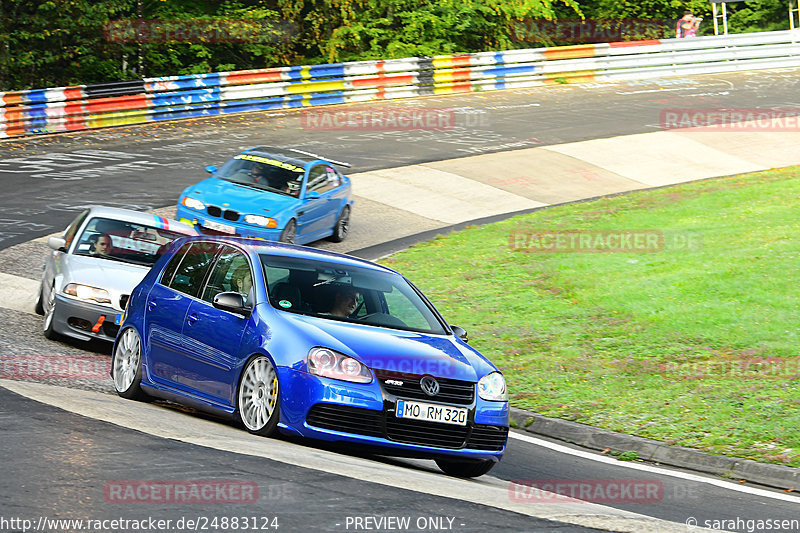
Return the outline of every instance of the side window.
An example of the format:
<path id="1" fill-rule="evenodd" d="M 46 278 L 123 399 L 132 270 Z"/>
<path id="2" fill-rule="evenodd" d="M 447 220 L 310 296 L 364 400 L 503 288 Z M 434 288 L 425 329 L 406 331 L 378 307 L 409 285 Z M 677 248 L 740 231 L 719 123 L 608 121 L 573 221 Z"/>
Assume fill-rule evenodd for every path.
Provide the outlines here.
<path id="1" fill-rule="evenodd" d="M 191 246 L 191 243 L 187 243 L 182 246 L 171 259 L 162 273 L 160 283 L 163 285 L 169 286 L 177 269 L 186 253 Z"/>
<path id="2" fill-rule="evenodd" d="M 325 172 L 326 172 L 326 176 L 328 187 L 331 189 L 338 187 L 341 183 L 341 177 L 339 173 L 335 169 L 331 167 L 326 167 Z"/>
<path id="3" fill-rule="evenodd" d="M 333 168 L 327 165 L 315 165 L 309 172 L 307 190 L 323 193 L 331 190 L 337 187 L 341 184 L 341 178 L 337 171 Z"/>
<path id="4" fill-rule="evenodd" d="M 175 290 L 191 296 L 197 296 L 201 289 L 203 280 L 207 271 L 213 260 L 216 253 L 219 248 L 219 244 L 207 242 L 193 242 L 185 255 L 168 286 Z"/>
<path id="5" fill-rule="evenodd" d="M 310 169 L 307 185 L 307 190 L 310 191 L 324 192 L 327 179 L 324 165 L 316 165 Z"/>
<path id="6" fill-rule="evenodd" d="M 249 305 L 253 305 L 252 274 L 246 255 L 231 246 L 226 246 L 218 257 L 202 295 L 202 300 L 212 303 L 215 296 L 222 292 L 237 292 L 246 297 L 246 301 Z"/>
<path id="7" fill-rule="evenodd" d="M 66 242 L 65 246 L 68 249 L 77 232 L 78 229 L 86 218 L 89 212 L 88 208 L 82 212 L 67 228 L 64 233 L 63 237 Z"/>

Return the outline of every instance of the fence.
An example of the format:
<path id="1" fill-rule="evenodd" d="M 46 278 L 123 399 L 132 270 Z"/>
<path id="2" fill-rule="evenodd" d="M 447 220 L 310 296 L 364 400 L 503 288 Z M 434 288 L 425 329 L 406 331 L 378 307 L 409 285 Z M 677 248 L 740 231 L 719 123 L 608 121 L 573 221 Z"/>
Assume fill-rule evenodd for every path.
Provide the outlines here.
<path id="1" fill-rule="evenodd" d="M 737 35 L 621 42 L 453 55 L 276 68 L 142 79 L 131 81 L 0 93 L 0 138 L 70 131 L 232 113 L 465 92 L 527 87 L 554 83 L 595 82 L 800 66 L 800 29 Z"/>

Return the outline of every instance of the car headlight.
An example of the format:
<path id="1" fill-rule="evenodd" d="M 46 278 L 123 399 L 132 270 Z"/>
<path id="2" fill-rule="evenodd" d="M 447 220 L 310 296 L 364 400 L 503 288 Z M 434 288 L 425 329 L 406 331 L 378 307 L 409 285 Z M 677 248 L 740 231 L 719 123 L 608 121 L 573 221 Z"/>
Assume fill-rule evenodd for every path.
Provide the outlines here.
<path id="1" fill-rule="evenodd" d="M 201 210 L 201 211 L 205 209 L 205 204 L 201 201 L 197 199 L 193 198 L 189 196 L 185 196 L 182 200 L 182 204 L 189 208 L 197 210 Z"/>
<path id="2" fill-rule="evenodd" d="M 357 360 L 351 357 L 341 354 L 329 349 L 317 347 L 310 350 L 307 359 L 308 372 L 315 375 L 341 380 L 359 383 L 369 383 L 373 380 L 371 373 L 367 367 Z"/>
<path id="3" fill-rule="evenodd" d="M 508 394 L 505 380 L 502 374 L 498 372 L 492 372 L 479 380 L 478 385 L 478 394 L 482 399 L 490 401 L 508 401 Z"/>
<path id="4" fill-rule="evenodd" d="M 109 293 L 104 289 L 74 283 L 70 283 L 64 287 L 63 291 L 64 293 L 82 300 L 91 300 L 100 303 L 106 303 L 110 304 L 111 302 Z"/>
<path id="5" fill-rule="evenodd" d="M 246 223 L 254 224 L 266 227 L 277 227 L 277 220 L 267 217 L 258 215 L 247 214 L 244 219 Z"/>

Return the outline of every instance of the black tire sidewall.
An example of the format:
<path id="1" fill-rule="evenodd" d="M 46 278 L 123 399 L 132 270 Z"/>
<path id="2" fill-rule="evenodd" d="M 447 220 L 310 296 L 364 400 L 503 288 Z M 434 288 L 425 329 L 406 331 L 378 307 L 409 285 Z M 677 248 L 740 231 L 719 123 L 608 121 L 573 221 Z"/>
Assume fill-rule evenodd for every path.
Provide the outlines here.
<path id="1" fill-rule="evenodd" d="M 466 478 L 473 478 L 481 476 L 487 473 L 493 468 L 496 463 L 490 460 L 461 460 L 441 457 L 435 460 L 440 469 L 446 474 L 453 477 Z"/>
<path id="2" fill-rule="evenodd" d="M 344 220 L 349 218 L 350 210 L 349 204 L 343 207 L 342 211 L 337 219 L 336 223 L 334 227 L 334 231 L 330 239 L 333 242 L 341 242 L 345 239 L 347 235 L 346 230 L 342 235 L 342 223 Z"/>
<path id="3" fill-rule="evenodd" d="M 36 314 L 42 316 L 44 315 L 43 298 L 43 289 L 44 285 L 40 283 L 40 288 L 38 292 L 38 297 L 35 306 L 34 310 Z"/>
<path id="4" fill-rule="evenodd" d="M 279 242 L 290 244 L 294 244 L 296 240 L 297 224 L 295 219 L 291 219 L 287 224 L 281 234 L 279 238 Z M 287 234 L 287 230 L 293 226 L 293 237 L 291 241 L 284 240 Z"/>
<path id="5" fill-rule="evenodd" d="M 56 301 L 54 297 L 52 307 L 52 316 L 49 325 L 45 326 L 43 325 L 43 333 L 45 337 L 50 340 L 59 340 L 61 336 L 54 328 L 56 308 Z M 44 320 L 47 320 L 48 309 L 44 307 L 44 299 L 42 302 L 42 306 L 44 314 Z M 54 287 L 50 289 L 54 291 Z M 49 299 L 49 293 L 48 296 Z"/>

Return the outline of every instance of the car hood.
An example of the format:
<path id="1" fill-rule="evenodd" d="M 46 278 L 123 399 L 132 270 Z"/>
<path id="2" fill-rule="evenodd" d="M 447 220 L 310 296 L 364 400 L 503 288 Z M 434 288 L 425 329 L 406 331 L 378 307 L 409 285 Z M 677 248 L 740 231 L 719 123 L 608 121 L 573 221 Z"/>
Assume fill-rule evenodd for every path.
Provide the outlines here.
<path id="1" fill-rule="evenodd" d="M 208 204 L 227 207 L 246 213 L 274 215 L 298 204 L 298 199 L 274 192 L 265 191 L 252 187 L 237 184 L 221 179 L 212 177 L 204 180 L 186 189 L 183 193 L 199 199 Z"/>
<path id="2" fill-rule="evenodd" d="M 91 286 L 108 290 L 112 296 L 112 302 L 118 302 L 118 297 L 123 294 L 130 294 L 133 289 L 144 277 L 149 271 L 150 267 L 94 257 L 71 255 L 63 256 L 62 271 L 64 283 L 72 282 Z"/>
<path id="3" fill-rule="evenodd" d="M 299 334 L 307 336 L 310 346 L 323 346 L 356 358 L 373 370 L 404 374 L 425 375 L 473 382 L 494 369 L 489 363 L 469 350 L 463 350 L 450 335 L 433 335 L 343 322 L 307 316 L 282 313 L 287 321 L 293 324 Z"/>

